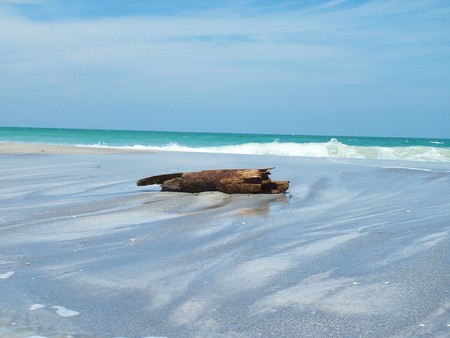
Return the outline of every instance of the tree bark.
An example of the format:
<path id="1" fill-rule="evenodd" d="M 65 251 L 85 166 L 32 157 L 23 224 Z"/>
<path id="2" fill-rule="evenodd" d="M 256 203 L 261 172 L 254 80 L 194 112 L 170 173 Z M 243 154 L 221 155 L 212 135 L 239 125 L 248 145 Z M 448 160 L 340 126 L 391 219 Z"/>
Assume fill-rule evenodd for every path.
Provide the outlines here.
<path id="1" fill-rule="evenodd" d="M 163 191 L 189 192 L 196 193 L 206 191 L 219 191 L 231 194 L 235 193 L 256 194 L 261 193 L 274 194 L 283 193 L 289 188 L 289 181 L 272 181 L 269 177 L 271 168 L 263 169 L 230 169 L 206 170 L 198 172 L 187 172 L 161 175 L 153 176 L 141 179 L 137 182 L 137 186 L 142 186 L 156 184 L 160 184 Z"/>

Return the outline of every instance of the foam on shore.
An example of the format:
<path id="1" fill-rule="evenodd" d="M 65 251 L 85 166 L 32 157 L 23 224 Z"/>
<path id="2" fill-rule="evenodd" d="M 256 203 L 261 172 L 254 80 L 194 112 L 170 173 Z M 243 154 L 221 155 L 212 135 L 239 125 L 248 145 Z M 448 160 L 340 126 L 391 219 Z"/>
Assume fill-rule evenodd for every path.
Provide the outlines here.
<path id="1" fill-rule="evenodd" d="M 353 146 L 344 144 L 335 139 L 330 139 L 330 142 L 314 143 L 273 142 L 267 143 L 248 143 L 235 145 L 195 147 L 183 146 L 176 143 L 170 143 L 164 146 L 146 146 L 142 145 L 126 146 L 109 146 L 96 144 L 92 145 L 54 145 L 44 144 L 0 142 L 0 153 L 39 153 L 62 154 L 81 154 L 114 153 L 157 152 L 177 152 L 223 154 L 258 155 L 292 157 L 346 158 L 351 159 L 366 159 L 411 161 L 450 162 L 450 149 L 445 147 L 419 146 L 386 147 L 376 146 Z"/>

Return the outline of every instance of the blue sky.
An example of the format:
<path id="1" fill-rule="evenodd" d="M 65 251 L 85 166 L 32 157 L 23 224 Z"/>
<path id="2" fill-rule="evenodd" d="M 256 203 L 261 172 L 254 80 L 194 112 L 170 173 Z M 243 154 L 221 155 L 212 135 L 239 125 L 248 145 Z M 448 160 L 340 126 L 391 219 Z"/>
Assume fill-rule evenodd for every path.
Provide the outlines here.
<path id="1" fill-rule="evenodd" d="M 381 0 L 261 1 L 241 0 L 229 1 L 111 0 L 107 1 L 27 0 L 0 0 L 0 126 L 15 126 L 231 132 L 338 135 L 433 137 L 450 138 L 450 0 Z"/>

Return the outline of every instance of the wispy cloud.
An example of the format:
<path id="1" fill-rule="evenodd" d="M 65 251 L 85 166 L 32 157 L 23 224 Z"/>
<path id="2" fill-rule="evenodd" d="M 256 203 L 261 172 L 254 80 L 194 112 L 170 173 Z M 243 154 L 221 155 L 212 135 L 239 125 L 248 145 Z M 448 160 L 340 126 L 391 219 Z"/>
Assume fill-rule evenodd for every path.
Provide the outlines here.
<path id="1" fill-rule="evenodd" d="M 171 93 L 189 92 L 213 95 L 227 91 L 234 93 L 245 91 L 254 101 L 256 93 L 270 92 L 274 99 L 287 98 L 293 103 L 299 98 L 292 88 L 312 86 L 327 88 L 338 86 L 340 91 L 347 86 L 408 86 L 412 84 L 431 86 L 450 86 L 448 60 L 450 53 L 450 25 L 447 19 L 450 13 L 450 4 L 445 1 L 392 0 L 388 2 L 339 0 L 323 1 L 311 6 L 276 1 L 236 1 L 229 5 L 206 6 L 199 2 L 191 7 L 174 5 L 146 7 L 143 2 L 133 2 L 141 11 L 94 10 L 87 2 L 80 2 L 74 16 L 59 15 L 59 1 L 7 0 L 0 3 L 0 71 L 3 75 L 2 90 L 27 84 L 30 88 L 38 85 L 41 91 L 47 86 L 69 87 L 66 96 L 86 88 L 119 92 L 128 97 L 125 89 L 138 93 L 147 92 L 157 93 L 160 98 Z M 36 17 L 27 4 L 38 11 L 46 10 L 51 16 Z M 141 103 L 150 104 L 146 98 Z M 113 1 L 111 7 L 119 4 Z"/>

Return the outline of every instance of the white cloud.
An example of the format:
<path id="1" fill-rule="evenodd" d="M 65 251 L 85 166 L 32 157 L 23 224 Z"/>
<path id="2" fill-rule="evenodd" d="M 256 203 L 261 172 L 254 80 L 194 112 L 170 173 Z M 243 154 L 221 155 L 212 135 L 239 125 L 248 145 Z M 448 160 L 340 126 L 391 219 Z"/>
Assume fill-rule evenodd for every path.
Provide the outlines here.
<path id="1" fill-rule="evenodd" d="M 326 18 L 314 22 L 316 18 L 263 18 L 253 19 L 238 18 L 218 19 L 161 19 L 127 18 L 73 22 L 59 22 L 37 23 L 22 19 L 2 20 L 1 31 L 5 32 L 1 38 L 5 45 L 11 47 L 6 50 L 17 61 L 25 59 L 39 60 L 40 56 L 53 64 L 66 62 L 69 66 L 77 63 L 97 66 L 99 62 L 104 65 L 118 65 L 127 61 L 138 66 L 140 61 L 149 66 L 163 66 L 167 63 L 172 67 L 177 64 L 181 67 L 188 65 L 204 66 L 210 64 L 221 66 L 221 63 L 246 62 L 295 62 L 298 66 L 307 61 L 314 66 L 319 60 L 332 62 L 336 67 L 347 58 L 354 62 L 366 58 L 367 62 L 371 63 L 370 55 L 366 53 L 364 44 L 384 44 L 383 50 L 374 52 L 382 54 L 386 49 L 386 44 L 393 45 L 397 42 L 402 45 L 409 36 L 404 32 L 389 32 L 379 28 L 368 30 L 364 33 L 353 31 L 353 27 L 340 21 L 328 22 L 333 26 L 326 28 Z M 249 36 L 249 41 L 242 42 L 232 37 L 240 35 Z M 202 41 L 203 36 L 211 36 L 210 40 Z"/>
<path id="2" fill-rule="evenodd" d="M 282 67 L 285 62 L 299 65 L 324 60 L 325 63 L 335 59 L 343 59 L 347 56 L 345 48 L 326 44 L 303 42 L 294 42 L 283 36 L 293 34 L 301 34 L 311 23 L 298 25 L 293 21 L 289 24 L 279 25 L 279 19 L 189 19 L 179 18 L 167 19 L 123 18 L 89 21 L 35 22 L 16 17 L 3 19 L 0 25 L 0 39 L 4 48 L 0 67 L 12 76 L 16 72 L 30 75 L 34 73 L 61 74 L 62 69 L 69 72 L 80 67 L 89 73 L 89 67 L 111 71 L 128 69 L 128 71 L 161 76 L 175 74 L 188 76 L 193 73 L 206 76 L 213 74 L 222 76 L 232 69 L 242 71 L 258 68 L 261 73 L 278 73 L 277 64 Z M 242 41 L 238 38 L 243 35 L 248 36 L 250 41 Z M 209 35 L 211 39 L 202 39 Z"/>
<path id="3" fill-rule="evenodd" d="M 373 88 L 398 86 L 402 87 L 425 83 L 441 88 L 449 85 L 448 57 L 450 53 L 450 26 L 447 22 L 450 6 L 441 1 L 408 1 L 399 0 L 387 2 L 368 1 L 356 6 L 349 1 L 330 1 L 321 6 L 283 11 L 242 12 L 219 8 L 184 15 L 152 17 L 139 16 L 100 18 L 35 20 L 7 12 L 0 12 L 0 71 L 3 80 L 0 85 L 3 99 L 33 92 L 54 96 L 54 91 L 73 98 L 97 91 L 97 97 L 121 97 L 125 100 L 150 105 L 149 100 L 156 100 L 162 105 L 174 95 L 186 93 L 186 106 L 195 106 L 206 95 L 222 106 L 228 105 L 231 99 L 252 102 L 260 101 L 265 109 L 270 94 L 273 102 L 283 102 L 294 110 L 297 102 L 305 107 L 304 99 L 317 103 L 319 93 L 345 93 L 342 106 L 353 100 L 352 87 L 369 86 L 371 95 L 380 95 Z"/>

